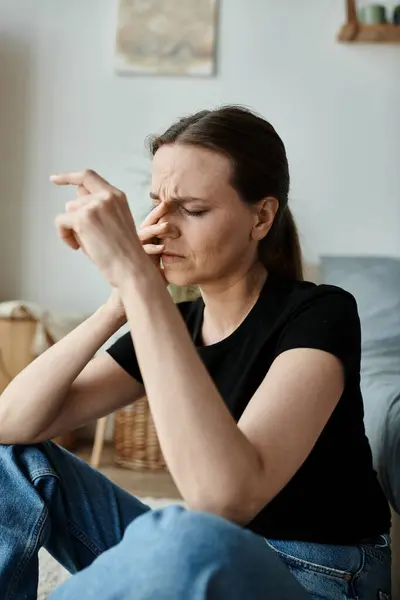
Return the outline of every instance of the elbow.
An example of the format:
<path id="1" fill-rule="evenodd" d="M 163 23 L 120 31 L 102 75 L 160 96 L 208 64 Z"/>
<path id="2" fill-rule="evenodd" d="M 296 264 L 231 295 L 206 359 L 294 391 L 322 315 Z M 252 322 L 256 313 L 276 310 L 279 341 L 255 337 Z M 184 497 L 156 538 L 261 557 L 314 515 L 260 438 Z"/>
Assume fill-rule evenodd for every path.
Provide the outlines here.
<path id="1" fill-rule="evenodd" d="M 7 410 L 0 410 L 0 445 L 4 446 L 19 445 L 28 445 L 36 443 L 35 440 L 27 435 L 26 427 L 23 427 L 19 421 L 18 426 L 9 415 Z"/>
<path id="2" fill-rule="evenodd" d="M 209 486 L 199 485 L 195 486 L 195 492 L 189 497 L 185 497 L 186 503 L 189 509 L 211 513 L 244 527 L 253 520 L 259 513 L 273 498 L 278 490 L 274 491 L 271 486 L 271 473 L 267 474 L 265 464 L 261 460 L 256 462 L 252 468 L 246 468 L 243 474 L 237 472 L 231 477 L 222 481 L 217 485 L 211 481 Z"/>
<path id="3" fill-rule="evenodd" d="M 188 500 L 187 504 L 189 509 L 211 513 L 241 526 L 245 526 L 254 519 L 257 514 L 268 504 L 268 497 L 264 494 L 262 495 L 253 489 L 244 490 L 236 489 L 230 493 L 214 494 L 207 497 L 203 495 L 199 498 Z"/>

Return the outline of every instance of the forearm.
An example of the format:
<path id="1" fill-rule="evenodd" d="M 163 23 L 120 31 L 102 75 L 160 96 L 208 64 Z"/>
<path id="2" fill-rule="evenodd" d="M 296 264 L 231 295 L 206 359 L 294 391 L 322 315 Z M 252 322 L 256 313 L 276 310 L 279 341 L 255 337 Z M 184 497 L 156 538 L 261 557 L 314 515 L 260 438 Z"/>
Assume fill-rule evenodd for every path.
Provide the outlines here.
<path id="1" fill-rule="evenodd" d="M 39 356 L 13 379 L 1 395 L 0 408 L 0 441 L 10 436 L 10 432 L 24 430 L 24 437 L 33 439 L 44 429 L 49 426 L 60 412 L 70 389 L 74 381 L 103 344 L 117 331 L 122 324 L 106 306 L 102 307 L 67 335 Z"/>
<path id="2" fill-rule="evenodd" d="M 161 446 L 170 470 L 185 500 L 193 507 L 217 512 L 234 497 L 243 492 L 258 474 L 259 462 L 253 447 L 235 423 L 208 372 L 199 357 L 180 314 L 158 276 L 153 277 L 146 274 L 142 276 L 135 275 L 121 292 L 138 359 Z"/>

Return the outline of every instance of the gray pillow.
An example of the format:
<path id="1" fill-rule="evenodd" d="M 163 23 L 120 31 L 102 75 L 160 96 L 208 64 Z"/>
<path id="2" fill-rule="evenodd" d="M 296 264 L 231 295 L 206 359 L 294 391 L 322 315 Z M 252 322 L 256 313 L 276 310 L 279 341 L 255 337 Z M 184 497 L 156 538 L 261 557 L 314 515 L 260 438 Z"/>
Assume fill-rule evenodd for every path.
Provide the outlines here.
<path id="1" fill-rule="evenodd" d="M 372 449 L 375 467 L 383 487 L 393 507 L 400 513 L 400 260 L 392 258 L 360 256 L 326 256 L 321 256 L 321 276 L 323 282 L 339 286 L 352 293 L 357 301 L 362 330 L 361 388 L 364 400 L 366 430 Z"/>

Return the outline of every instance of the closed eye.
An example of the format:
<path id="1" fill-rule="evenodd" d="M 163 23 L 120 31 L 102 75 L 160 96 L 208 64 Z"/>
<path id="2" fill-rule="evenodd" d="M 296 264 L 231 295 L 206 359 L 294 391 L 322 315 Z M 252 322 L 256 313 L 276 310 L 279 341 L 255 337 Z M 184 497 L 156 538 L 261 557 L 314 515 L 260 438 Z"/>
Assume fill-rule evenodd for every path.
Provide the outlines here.
<path id="1" fill-rule="evenodd" d="M 197 217 L 199 217 L 209 211 L 207 210 L 202 209 L 204 210 L 191 211 L 185 208 L 181 205 L 178 207 L 186 214 L 190 216 Z M 158 207 L 160 203 L 158 202 L 154 202 L 151 207 L 148 211 L 146 216 L 148 216 L 154 209 Z"/>
<path id="2" fill-rule="evenodd" d="M 195 217 L 199 217 L 207 212 L 206 210 L 192 211 L 189 210 L 184 208 L 185 207 L 181 207 L 182 209 L 187 215 Z"/>

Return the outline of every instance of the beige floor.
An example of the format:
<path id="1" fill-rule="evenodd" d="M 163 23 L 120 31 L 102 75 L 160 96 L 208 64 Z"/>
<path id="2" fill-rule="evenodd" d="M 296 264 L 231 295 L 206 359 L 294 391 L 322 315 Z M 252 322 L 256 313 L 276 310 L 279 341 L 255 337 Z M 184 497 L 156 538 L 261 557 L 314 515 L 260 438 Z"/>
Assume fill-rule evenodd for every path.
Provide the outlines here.
<path id="1" fill-rule="evenodd" d="M 104 449 L 101 462 L 99 469 L 103 474 L 116 484 L 137 496 L 144 497 L 181 499 L 181 497 L 169 473 L 165 472 L 139 472 L 117 466 L 114 461 L 113 457 L 114 453 L 112 444 L 107 444 Z M 75 453 L 89 463 L 91 450 L 90 445 L 80 445 L 75 452 Z"/>

